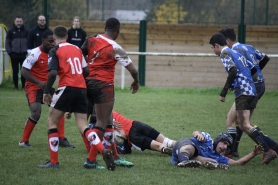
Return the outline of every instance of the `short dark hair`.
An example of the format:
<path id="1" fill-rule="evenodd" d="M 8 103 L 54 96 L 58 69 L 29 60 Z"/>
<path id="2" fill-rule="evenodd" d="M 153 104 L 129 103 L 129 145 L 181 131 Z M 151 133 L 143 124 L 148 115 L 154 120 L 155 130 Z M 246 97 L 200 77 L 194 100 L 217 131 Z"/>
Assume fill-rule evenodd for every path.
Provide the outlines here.
<path id="1" fill-rule="evenodd" d="M 49 29 L 49 30 L 44 31 L 42 35 L 43 40 L 44 39 L 48 38 L 48 36 L 53 36 L 53 31 Z"/>
<path id="2" fill-rule="evenodd" d="M 236 41 L 236 34 L 233 28 L 227 27 L 225 28 L 221 28 L 223 29 L 219 30 L 219 34 L 220 33 L 224 35 L 226 39 L 230 39 L 232 41 Z"/>
<path id="3" fill-rule="evenodd" d="M 106 20 L 105 29 L 111 30 L 115 30 L 119 28 L 120 28 L 120 23 L 118 19 L 113 17 L 110 18 Z"/>
<path id="4" fill-rule="evenodd" d="M 209 44 L 213 45 L 215 48 L 215 44 L 220 44 L 218 45 L 223 46 L 227 45 L 226 39 L 225 36 L 220 33 L 217 33 L 213 35 L 210 39 Z"/>
<path id="5" fill-rule="evenodd" d="M 54 35 L 59 39 L 65 39 L 67 35 L 67 28 L 65 26 L 59 25 L 55 27 L 53 33 L 54 31 Z"/>
<path id="6" fill-rule="evenodd" d="M 16 16 L 15 19 L 19 18 L 23 19 L 22 16 Z"/>

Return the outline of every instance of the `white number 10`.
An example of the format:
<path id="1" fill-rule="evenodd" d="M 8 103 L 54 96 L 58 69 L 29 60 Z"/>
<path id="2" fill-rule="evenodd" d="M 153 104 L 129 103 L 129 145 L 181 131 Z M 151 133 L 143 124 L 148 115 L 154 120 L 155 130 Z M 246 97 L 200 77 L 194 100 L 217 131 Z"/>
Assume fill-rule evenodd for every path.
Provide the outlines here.
<path id="1" fill-rule="evenodd" d="M 79 58 L 76 57 L 73 59 L 74 63 L 73 63 L 71 58 L 70 58 L 66 61 L 69 62 L 69 63 L 71 67 L 72 75 L 73 73 L 74 75 L 76 70 L 77 74 L 82 74 L 82 70 Z"/>

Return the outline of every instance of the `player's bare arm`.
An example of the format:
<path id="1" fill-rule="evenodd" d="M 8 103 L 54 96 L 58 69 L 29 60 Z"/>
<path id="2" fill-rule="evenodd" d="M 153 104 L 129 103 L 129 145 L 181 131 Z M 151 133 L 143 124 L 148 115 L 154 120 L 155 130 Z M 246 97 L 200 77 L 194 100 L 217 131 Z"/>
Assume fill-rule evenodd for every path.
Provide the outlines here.
<path id="1" fill-rule="evenodd" d="M 131 62 L 130 64 L 126 66 L 126 68 L 130 73 L 132 77 L 134 80 L 131 85 L 130 90 L 132 90 L 132 94 L 135 94 L 139 89 L 139 79 L 138 72 L 134 65 Z"/>
<path id="2" fill-rule="evenodd" d="M 237 160 L 229 159 L 228 164 L 229 165 L 243 165 L 250 161 L 253 158 L 257 155 L 262 154 L 263 152 L 263 147 L 259 145 L 255 145 L 254 150 L 250 153 L 243 157 Z"/>
<path id="3" fill-rule="evenodd" d="M 28 69 L 24 67 L 22 67 L 21 72 L 21 74 L 24 78 L 30 82 L 34 83 L 35 84 L 41 89 L 43 89 L 45 87 L 45 83 L 40 81 L 37 79 L 32 75 L 31 74 L 29 70 L 30 69 Z"/>

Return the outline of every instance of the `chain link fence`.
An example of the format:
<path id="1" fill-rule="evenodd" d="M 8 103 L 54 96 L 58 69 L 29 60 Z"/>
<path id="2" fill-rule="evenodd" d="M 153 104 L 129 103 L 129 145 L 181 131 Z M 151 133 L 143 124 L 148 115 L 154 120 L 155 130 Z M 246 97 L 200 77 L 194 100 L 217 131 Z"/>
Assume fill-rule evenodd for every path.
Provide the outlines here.
<path id="1" fill-rule="evenodd" d="M 116 17 L 122 22 L 137 23 L 141 20 L 146 20 L 150 22 L 161 24 L 231 24 L 239 24 L 241 16 L 241 6 L 242 0 L 139 0 L 128 0 L 130 1 L 122 0 L 58 0 L 11 0 L 13 1 L 0 0 L 1 7 L 0 18 L 0 23 L 4 24 L 9 28 L 13 25 L 14 19 L 17 15 L 23 16 L 25 27 L 29 29 L 36 25 L 38 15 L 43 13 L 47 10 L 47 17 L 51 20 L 70 20 L 75 16 L 79 16 L 82 20 L 99 21 L 104 21 L 110 17 Z M 245 0 L 245 5 L 244 22 L 248 25 L 278 25 L 278 0 Z M 47 4 L 47 9 L 45 7 Z"/>

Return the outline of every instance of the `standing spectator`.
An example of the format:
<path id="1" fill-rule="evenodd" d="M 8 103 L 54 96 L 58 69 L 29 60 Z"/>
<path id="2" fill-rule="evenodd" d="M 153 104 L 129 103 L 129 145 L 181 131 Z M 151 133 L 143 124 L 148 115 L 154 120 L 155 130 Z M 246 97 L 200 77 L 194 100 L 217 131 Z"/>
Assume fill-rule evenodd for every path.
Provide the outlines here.
<path id="1" fill-rule="evenodd" d="M 114 94 L 114 80 L 115 66 L 118 61 L 129 71 L 131 75 L 134 80 L 131 85 L 131 89 L 133 94 L 137 92 L 139 88 L 138 72 L 131 60 L 121 46 L 115 42 L 119 34 L 120 30 L 120 22 L 115 18 L 109 18 L 106 22 L 104 34 L 98 34 L 87 39 L 81 48 L 84 56 L 88 55 L 88 66 L 90 70 L 90 74 L 86 79 L 88 99 L 94 106 L 97 120 L 96 125 L 93 129 L 98 135 L 98 137 L 103 141 L 104 134 L 109 125 L 111 128 L 113 123 L 112 115 L 112 111 L 114 104 L 115 97 Z M 93 168 L 96 158 L 97 154 L 97 150 L 90 148 L 90 154 L 94 156 L 91 160 L 87 160 L 84 165 L 88 167 L 92 166 Z M 114 163 L 121 165 L 129 164 L 125 161 L 120 159 Z"/>
<path id="2" fill-rule="evenodd" d="M 272 160 L 274 160 L 277 156 L 276 152 L 271 149 L 270 148 L 262 136 L 259 131 L 250 124 L 250 112 L 251 106 L 255 100 L 256 93 L 256 89 L 254 83 L 252 79 L 252 75 L 256 73 L 256 69 L 253 63 L 245 59 L 245 57 L 235 50 L 230 49 L 227 45 L 225 37 L 222 34 L 218 33 L 212 36 L 210 40 L 209 44 L 211 44 L 214 52 L 217 56 L 219 56 L 222 63 L 228 74 L 227 80 L 221 93 L 220 94 L 219 99 L 221 102 L 225 102 L 225 97 L 229 88 L 234 89 L 235 101 L 235 105 L 238 123 L 241 130 L 246 133 L 249 137 L 259 145 L 263 146 L 264 152 L 263 157 L 262 164 L 268 164 Z"/>
<path id="3" fill-rule="evenodd" d="M 21 140 L 19 143 L 19 147 L 33 148 L 29 143 L 29 139 L 32 133 L 32 132 L 40 118 L 41 112 L 41 105 L 43 97 L 43 89 L 44 89 L 48 74 L 48 53 L 51 48 L 55 45 L 53 38 L 53 32 L 50 30 L 48 30 L 43 33 L 42 38 L 42 45 L 32 50 L 28 57 L 25 60 L 21 72 L 22 76 L 26 77 L 26 82 L 25 91 L 28 102 L 31 115 L 27 120 L 25 124 L 24 129 Z M 60 120 L 58 124 L 59 145 L 66 147 L 74 148 L 74 145 L 68 142 L 67 138 L 65 138 L 64 126 L 65 120 L 64 122 L 64 115 Z M 50 92 L 52 96 L 55 90 L 53 87 Z"/>
<path id="4" fill-rule="evenodd" d="M 85 79 L 84 79 L 89 73 L 89 69 L 80 49 L 73 45 L 66 42 L 67 36 L 67 29 L 63 26 L 58 26 L 54 28 L 54 40 L 57 45 L 49 51 L 48 63 L 49 75 L 44 91 L 43 98 L 43 102 L 50 106 L 48 121 L 48 143 L 50 154 L 50 161 L 42 165 L 38 165 L 39 168 L 59 168 L 58 155 L 58 148 L 59 143 L 57 126 L 59 121 L 66 111 L 70 110 L 74 113 L 77 126 L 81 134 L 85 135 L 92 146 L 90 150 L 96 149 L 96 152 L 100 152 L 102 154 L 107 166 L 108 170 L 115 170 L 115 165 L 112 156 L 112 151 L 104 148 L 100 140 L 95 132 L 87 127 L 87 93 Z M 60 81 L 59 79 L 58 89 L 54 94 L 52 99 L 50 91 L 56 79 L 57 74 L 59 75 Z M 95 164 L 95 168 L 105 168 Z M 90 159 L 94 157 L 89 154 L 88 158 Z"/>
<path id="5" fill-rule="evenodd" d="M 67 42 L 68 42 L 79 47 L 80 49 L 82 45 L 85 42 L 87 35 L 85 31 L 80 27 L 80 18 L 77 16 L 76 15 L 73 19 L 73 23 L 72 27 L 68 30 L 67 35 L 68 33 L 68 37 Z"/>
<path id="6" fill-rule="evenodd" d="M 49 29 L 46 24 L 46 19 L 44 15 L 39 15 L 38 18 L 37 22 L 38 24 L 30 30 L 29 35 L 28 33 L 27 44 L 28 53 L 33 49 L 41 45 L 42 43 L 42 36 L 43 32 Z"/>
<path id="7" fill-rule="evenodd" d="M 26 42 L 27 42 L 28 31 L 24 26 L 22 17 L 18 16 L 15 19 L 13 27 L 7 32 L 5 44 L 5 48 L 11 59 L 12 64 L 13 76 L 14 90 L 18 90 L 18 77 L 19 69 L 22 67 L 23 62 L 25 59 L 27 52 Z M 21 81 L 22 89 L 26 88 L 25 87 L 25 79 L 22 75 L 21 77 Z M 20 64 L 20 68 L 19 67 Z"/>

